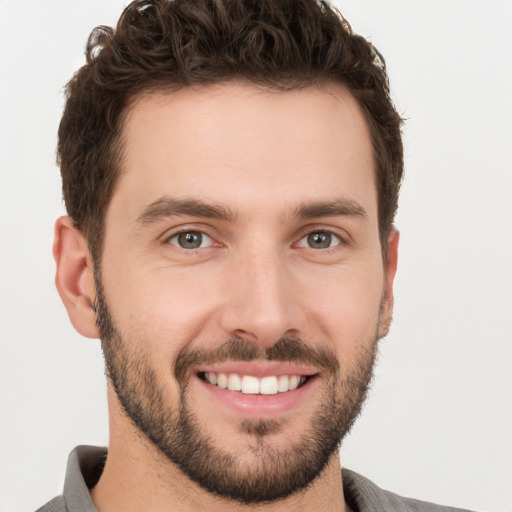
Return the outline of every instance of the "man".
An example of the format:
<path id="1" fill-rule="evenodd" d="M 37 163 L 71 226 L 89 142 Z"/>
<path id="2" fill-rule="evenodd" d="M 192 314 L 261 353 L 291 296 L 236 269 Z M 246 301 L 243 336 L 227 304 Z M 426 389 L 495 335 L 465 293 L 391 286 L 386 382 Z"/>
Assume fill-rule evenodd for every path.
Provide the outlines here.
<path id="1" fill-rule="evenodd" d="M 74 326 L 84 337 L 101 338 L 107 370 L 110 423 L 109 450 L 80 446 L 70 455 L 64 493 L 41 510 L 323 510 L 455 510 L 395 496 L 340 466 L 339 445 L 359 413 L 370 381 L 378 342 L 388 331 L 393 311 L 393 282 L 397 264 L 398 234 L 393 225 L 403 168 L 400 118 L 390 100 L 384 62 L 380 54 L 326 4 L 311 1 L 142 1 L 133 2 L 124 12 L 115 31 L 101 26 L 90 35 L 86 64 L 69 83 L 58 148 L 68 217 L 58 219 L 55 231 L 56 285 Z"/>

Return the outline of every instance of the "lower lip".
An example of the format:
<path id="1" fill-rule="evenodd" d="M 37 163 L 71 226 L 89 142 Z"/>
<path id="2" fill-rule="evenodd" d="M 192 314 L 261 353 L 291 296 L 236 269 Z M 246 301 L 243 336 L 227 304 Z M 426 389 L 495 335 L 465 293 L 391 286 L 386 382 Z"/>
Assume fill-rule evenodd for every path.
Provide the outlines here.
<path id="1" fill-rule="evenodd" d="M 276 395 L 247 394 L 237 391 L 232 391 L 210 384 L 195 376 L 195 379 L 208 396 L 220 402 L 239 415 L 254 418 L 278 416 L 282 414 L 293 410 L 303 404 L 309 394 L 311 394 L 316 387 L 318 379 L 317 376 L 310 377 L 304 384 L 294 390 L 275 394 Z"/>

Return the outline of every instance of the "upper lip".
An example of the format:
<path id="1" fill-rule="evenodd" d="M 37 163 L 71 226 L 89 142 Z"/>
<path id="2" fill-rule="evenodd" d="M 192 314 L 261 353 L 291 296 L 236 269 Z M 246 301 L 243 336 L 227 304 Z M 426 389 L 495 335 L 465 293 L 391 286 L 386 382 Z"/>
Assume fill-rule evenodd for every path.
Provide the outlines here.
<path id="1" fill-rule="evenodd" d="M 253 376 L 259 378 L 270 376 L 293 375 L 306 376 L 312 376 L 319 373 L 318 369 L 312 366 L 309 366 L 298 363 L 270 361 L 253 361 L 249 362 L 239 361 L 228 361 L 224 362 L 197 366 L 194 370 L 196 374 L 204 372 L 245 375 Z"/>

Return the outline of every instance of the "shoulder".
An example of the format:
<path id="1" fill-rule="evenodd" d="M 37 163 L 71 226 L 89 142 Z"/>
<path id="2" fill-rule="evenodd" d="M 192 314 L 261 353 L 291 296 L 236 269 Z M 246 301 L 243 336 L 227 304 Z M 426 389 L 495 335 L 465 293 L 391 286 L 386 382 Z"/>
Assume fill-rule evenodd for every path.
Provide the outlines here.
<path id="1" fill-rule="evenodd" d="M 359 474 L 344 468 L 342 472 L 344 490 L 347 502 L 358 512 L 388 512 L 471 512 L 467 510 L 434 504 L 410 498 L 403 497 L 396 494 L 382 489 L 366 478 Z"/>
<path id="2" fill-rule="evenodd" d="M 66 471 L 63 494 L 53 499 L 45 505 L 38 509 L 36 512 L 98 512 L 90 496 L 89 491 L 97 482 L 103 470 L 105 460 L 107 452 L 106 448 L 90 446 L 78 446 L 69 455 Z"/>
<path id="3" fill-rule="evenodd" d="M 65 512 L 67 511 L 64 498 L 62 495 L 54 498 L 49 502 L 39 508 L 36 512 Z"/>

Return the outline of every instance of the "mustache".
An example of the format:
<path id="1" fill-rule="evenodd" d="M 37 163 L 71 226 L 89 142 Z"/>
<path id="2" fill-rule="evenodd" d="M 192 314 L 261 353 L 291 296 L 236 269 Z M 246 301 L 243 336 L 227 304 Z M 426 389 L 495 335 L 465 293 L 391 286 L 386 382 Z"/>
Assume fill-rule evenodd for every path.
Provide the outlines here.
<path id="1" fill-rule="evenodd" d="M 203 347 L 197 348 L 184 347 L 177 356 L 174 365 L 174 375 L 178 382 L 184 382 L 190 369 L 195 366 L 220 363 L 228 361 L 241 361 L 248 362 L 258 360 L 288 362 L 311 365 L 326 373 L 333 375 L 339 371 L 340 365 L 334 352 L 326 347 L 309 345 L 299 338 L 283 337 L 270 347 L 261 347 L 241 338 L 233 337 L 214 348 L 208 349 Z"/>

